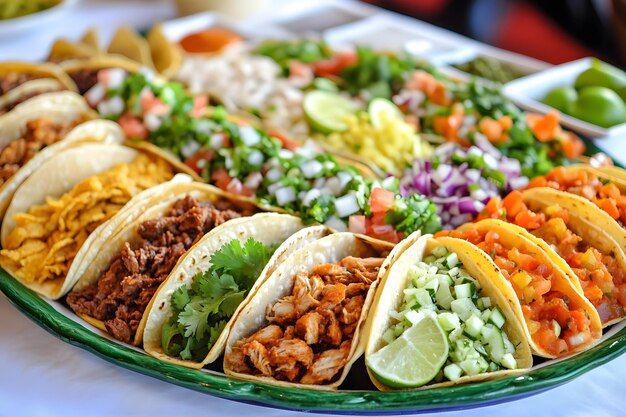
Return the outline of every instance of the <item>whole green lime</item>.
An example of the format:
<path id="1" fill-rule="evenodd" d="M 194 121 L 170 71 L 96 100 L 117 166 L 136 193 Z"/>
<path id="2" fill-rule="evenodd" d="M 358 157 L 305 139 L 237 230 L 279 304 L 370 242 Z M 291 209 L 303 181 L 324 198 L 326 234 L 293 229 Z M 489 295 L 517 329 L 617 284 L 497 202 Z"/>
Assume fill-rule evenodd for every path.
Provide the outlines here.
<path id="1" fill-rule="evenodd" d="M 580 90 L 578 99 L 572 106 L 572 114 L 573 116 L 596 125 L 607 128 L 622 123 L 626 123 L 626 105 L 616 92 L 608 88 L 595 86 L 597 87 L 586 87 Z"/>
<path id="2" fill-rule="evenodd" d="M 577 100 L 578 96 L 577 90 L 570 86 L 562 86 L 564 87 L 559 87 L 552 90 L 547 93 L 542 102 L 553 107 L 558 110 L 564 113 L 568 114 L 572 112 L 573 103 Z"/>
<path id="3" fill-rule="evenodd" d="M 615 91 L 626 86 L 626 73 L 614 67 L 604 63 L 596 61 L 593 66 L 579 74 L 575 82 L 575 88 L 579 90 L 583 88 L 592 86 L 605 87 Z"/>

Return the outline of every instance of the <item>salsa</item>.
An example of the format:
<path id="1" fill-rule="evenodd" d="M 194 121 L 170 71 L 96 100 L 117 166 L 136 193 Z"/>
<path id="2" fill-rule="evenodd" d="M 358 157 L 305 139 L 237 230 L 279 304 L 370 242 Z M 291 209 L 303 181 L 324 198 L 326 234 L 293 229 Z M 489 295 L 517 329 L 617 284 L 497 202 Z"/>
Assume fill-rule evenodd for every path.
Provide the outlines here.
<path id="1" fill-rule="evenodd" d="M 564 259 L 578 277 L 585 296 L 595 307 L 603 324 L 625 316 L 626 298 L 626 273 L 612 253 L 605 253 L 594 247 L 582 237 L 578 235 L 569 227 L 570 221 L 569 211 L 557 205 L 541 207 L 536 207 L 534 212 L 523 200 L 523 195 L 518 191 L 513 191 L 502 200 L 498 198 L 492 198 L 477 219 L 492 218 L 501 219 L 525 228 L 537 237 L 542 239 L 554 249 L 560 257 Z"/>
<path id="2" fill-rule="evenodd" d="M 528 188 L 547 187 L 578 195 L 592 202 L 608 214 L 614 219 L 623 227 L 626 225 L 626 196 L 622 190 L 613 182 L 608 178 L 602 178 L 593 173 L 574 168 L 556 167 L 546 175 L 535 178 L 529 183 Z"/>
<path id="3" fill-rule="evenodd" d="M 529 252 L 523 243 L 511 245 L 502 240 L 496 231 L 482 231 L 475 228 L 469 228 L 463 231 L 458 230 L 446 232 L 449 236 L 464 239 L 474 244 L 490 256 L 512 286 L 520 302 L 525 321 L 534 343 L 547 353 L 556 356 L 563 356 L 568 354 L 579 345 L 588 343 L 591 339 L 590 319 L 582 306 L 577 306 L 575 302 L 558 289 L 554 279 L 557 272 L 552 264 L 542 262 Z"/>

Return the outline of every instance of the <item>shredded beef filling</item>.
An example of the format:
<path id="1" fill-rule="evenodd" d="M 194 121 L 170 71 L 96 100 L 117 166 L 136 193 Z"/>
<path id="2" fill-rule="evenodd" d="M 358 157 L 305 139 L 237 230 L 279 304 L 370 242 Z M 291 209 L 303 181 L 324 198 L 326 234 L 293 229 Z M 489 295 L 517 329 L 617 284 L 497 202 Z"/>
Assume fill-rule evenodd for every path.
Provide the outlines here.
<path id="1" fill-rule="evenodd" d="M 211 202 L 197 201 L 191 195 L 177 201 L 171 209 L 162 217 L 146 221 L 140 224 L 137 231 L 141 240 L 132 247 L 127 242 L 119 254 L 113 260 L 109 268 L 97 282 L 82 290 L 68 294 L 66 301 L 74 311 L 103 321 L 108 332 L 117 339 L 127 343 L 131 343 L 147 306 L 159 286 L 167 277 L 181 256 L 206 233 L 215 227 L 231 219 L 253 214 L 249 211 L 243 210 L 235 211 L 229 202 Z"/>
<path id="2" fill-rule="evenodd" d="M 98 73 L 101 68 L 95 69 L 83 69 L 72 71 L 69 75 L 76 84 L 80 94 L 83 95 L 97 83 L 98 79 Z"/>
<path id="3" fill-rule="evenodd" d="M 41 118 L 29 121 L 26 124 L 25 130 L 21 138 L 11 141 L 5 148 L 0 151 L 0 186 L 8 180 L 25 164 L 42 149 L 47 146 L 57 142 L 64 138 L 67 133 L 77 125 L 85 120 L 83 117 L 79 117 L 71 122 L 63 123 L 56 122 L 48 118 Z"/>
<path id="4" fill-rule="evenodd" d="M 59 91 L 63 91 L 59 89 L 55 89 L 52 90 L 33 91 L 27 94 L 23 94 L 21 95 L 13 101 L 7 103 L 4 107 L 0 108 L 0 115 L 6 114 L 20 104 L 25 102 L 28 100 L 41 94 Z"/>
<path id="5" fill-rule="evenodd" d="M 16 73 L 7 73 L 4 77 L 0 78 L 0 95 L 4 94 L 13 89 L 28 81 L 39 78 L 41 78 L 33 74 L 14 72 Z"/>

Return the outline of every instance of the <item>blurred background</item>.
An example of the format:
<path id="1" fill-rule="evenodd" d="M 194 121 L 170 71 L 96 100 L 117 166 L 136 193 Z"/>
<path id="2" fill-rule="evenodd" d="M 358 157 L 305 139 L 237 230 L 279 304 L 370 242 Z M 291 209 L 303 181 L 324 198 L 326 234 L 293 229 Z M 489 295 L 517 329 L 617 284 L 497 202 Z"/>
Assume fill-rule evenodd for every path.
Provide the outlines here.
<path id="1" fill-rule="evenodd" d="M 555 64 L 562 63 L 586 56 L 593 55 L 626 69 L 626 0 L 366 0 L 372 4 L 426 21 L 494 46 L 513 51 Z"/>

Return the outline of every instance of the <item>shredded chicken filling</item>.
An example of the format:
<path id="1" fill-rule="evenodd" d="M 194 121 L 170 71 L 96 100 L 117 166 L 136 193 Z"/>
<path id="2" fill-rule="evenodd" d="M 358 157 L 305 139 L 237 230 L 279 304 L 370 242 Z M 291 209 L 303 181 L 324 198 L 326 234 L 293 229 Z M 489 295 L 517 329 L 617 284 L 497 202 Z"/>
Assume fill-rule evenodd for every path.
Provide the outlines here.
<path id="1" fill-rule="evenodd" d="M 318 265 L 309 273 L 300 273 L 295 276 L 291 294 L 280 299 L 275 304 L 267 306 L 266 319 L 271 323 L 246 339 L 237 342 L 225 360 L 230 368 L 238 372 L 268 377 L 286 381 L 317 385 L 331 383 L 338 378 L 349 359 L 354 335 L 360 323 L 361 313 L 371 285 L 377 278 L 383 259 L 347 257 L 336 263 Z"/>

